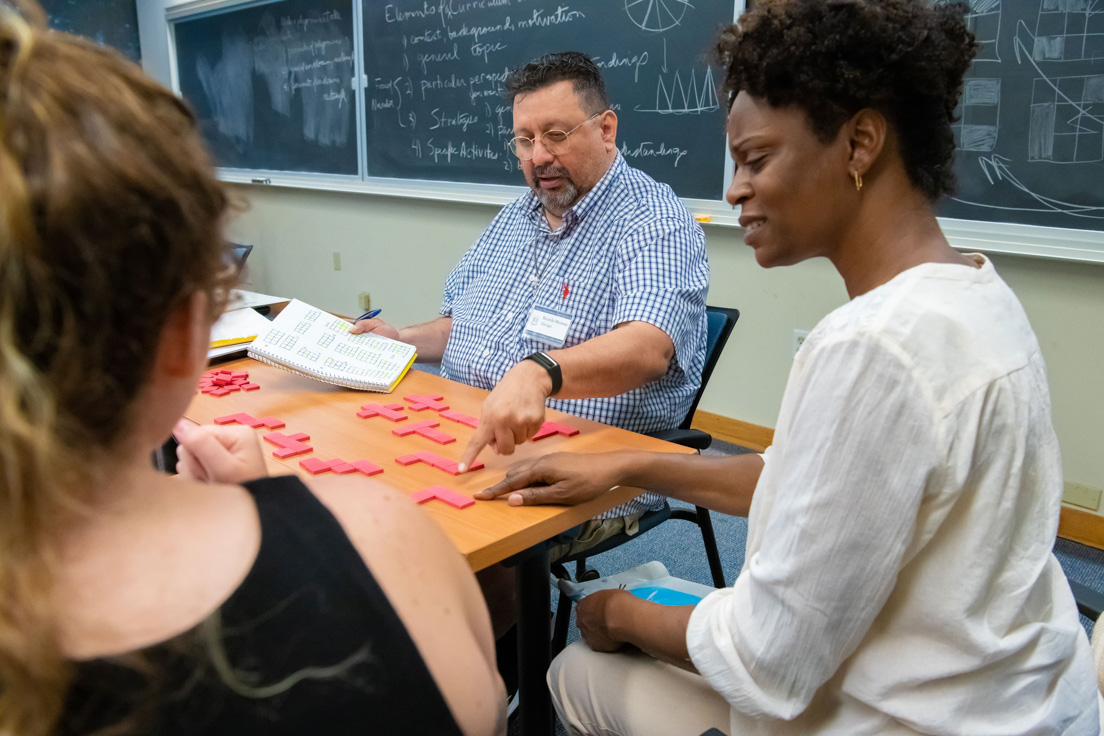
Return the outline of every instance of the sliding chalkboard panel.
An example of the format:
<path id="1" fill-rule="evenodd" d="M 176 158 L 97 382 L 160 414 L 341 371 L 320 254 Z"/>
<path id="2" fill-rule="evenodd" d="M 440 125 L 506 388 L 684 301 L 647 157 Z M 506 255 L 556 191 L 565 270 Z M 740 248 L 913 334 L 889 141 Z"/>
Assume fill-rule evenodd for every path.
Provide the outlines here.
<path id="1" fill-rule="evenodd" d="M 133 61 L 140 62 L 141 56 L 136 6 L 134 0 L 41 0 L 41 5 L 48 15 L 50 27 L 62 31 L 88 37 L 103 45 L 113 46 Z"/>
<path id="2" fill-rule="evenodd" d="M 958 195 L 944 204 L 941 214 L 946 217 L 1086 229 L 1104 229 L 1104 10 L 1098 0 L 974 0 L 970 20 L 981 47 L 966 81 L 960 123 L 956 126 Z"/>
<path id="3" fill-rule="evenodd" d="M 352 0 L 285 0 L 184 19 L 174 24 L 179 90 L 197 112 L 204 136 L 214 152 L 218 164 L 223 167 L 351 175 L 358 175 Z"/>
<path id="4" fill-rule="evenodd" d="M 518 185 L 524 183 L 518 165 L 505 143 L 513 136 L 511 107 L 500 95 L 507 71 L 546 52 L 573 50 L 586 52 L 601 66 L 619 122 L 618 143 L 628 163 L 671 185 L 681 197 L 719 200 L 724 188 L 724 112 L 716 96 L 717 76 L 709 64 L 709 50 L 719 28 L 733 23 L 733 1 L 641 0 L 395 0 L 363 4 L 363 24 L 366 77 L 367 167 L 370 176 Z"/>

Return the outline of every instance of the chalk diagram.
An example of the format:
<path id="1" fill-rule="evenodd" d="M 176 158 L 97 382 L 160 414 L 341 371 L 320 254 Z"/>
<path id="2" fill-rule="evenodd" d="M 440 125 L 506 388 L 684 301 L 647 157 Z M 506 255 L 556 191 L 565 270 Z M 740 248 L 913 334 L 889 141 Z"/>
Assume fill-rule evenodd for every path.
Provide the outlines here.
<path id="1" fill-rule="evenodd" d="M 699 82 L 697 70 L 691 70 L 689 79 L 684 81 L 681 70 L 676 69 L 673 74 L 669 73 L 667 61 L 667 43 L 663 39 L 663 60 L 660 73 L 657 77 L 654 108 L 635 106 L 636 111 L 669 115 L 697 114 L 719 110 L 719 104 L 716 92 L 716 85 L 711 67 L 706 66 Z"/>
<path id="2" fill-rule="evenodd" d="M 970 0 L 966 21 L 969 28 L 975 34 L 979 47 L 975 60 L 1000 60 L 998 45 L 1000 34 L 1001 13 L 1000 0 Z"/>
<path id="3" fill-rule="evenodd" d="M 679 25 L 687 10 L 693 6 L 686 0 L 625 0 L 625 10 L 631 20 L 642 30 L 660 33 L 671 29 Z"/>
<path id="4" fill-rule="evenodd" d="M 1014 193 L 1025 206 L 1005 206 L 956 197 L 954 201 L 983 208 L 1056 213 L 1081 218 L 1104 219 L 1104 203 L 1076 203 L 1045 194 L 1042 187 L 1031 182 L 1041 179 L 1036 166 L 1062 166 L 1098 164 L 1104 160 L 1104 74 L 1078 74 L 1088 62 L 1104 60 L 1104 0 L 1041 0 L 1031 29 L 1029 17 L 1010 24 L 1014 57 L 1003 61 L 1025 69 L 1030 87 L 1003 90 L 1007 100 L 1004 113 L 1019 123 L 1026 122 L 1026 137 L 1015 134 L 998 150 L 1002 104 L 1002 78 L 977 76 L 967 77 L 954 130 L 957 150 L 974 154 L 986 183 Z M 973 71 L 994 68 L 983 62 L 1001 62 L 997 42 L 1000 32 L 1002 10 L 1000 0 L 971 0 L 968 21 L 980 44 Z"/>
<path id="5" fill-rule="evenodd" d="M 707 67 L 699 82 L 697 70 L 692 70 L 688 81 L 684 82 L 680 71 L 676 70 L 669 78 L 661 74 L 657 80 L 656 100 L 654 108 L 634 107 L 636 111 L 663 114 L 695 114 L 717 110 L 719 106 L 711 67 Z"/>

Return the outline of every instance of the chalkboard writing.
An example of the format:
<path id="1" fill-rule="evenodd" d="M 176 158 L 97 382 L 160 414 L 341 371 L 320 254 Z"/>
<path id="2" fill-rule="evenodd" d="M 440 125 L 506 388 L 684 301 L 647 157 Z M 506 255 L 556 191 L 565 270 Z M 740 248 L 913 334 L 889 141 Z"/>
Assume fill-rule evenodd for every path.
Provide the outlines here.
<path id="1" fill-rule="evenodd" d="M 1087 229 L 1104 229 L 1104 10 L 1096 0 L 974 0 L 969 20 L 981 47 L 967 78 L 956 133 L 956 168 L 959 180 L 959 193 L 943 205 L 941 214 L 947 217 Z"/>
<path id="2" fill-rule="evenodd" d="M 174 25 L 180 91 L 197 112 L 202 131 L 221 167 L 358 175 L 352 8 L 351 0 L 288 0 L 181 20 Z"/>
<path id="3" fill-rule="evenodd" d="M 41 0 L 41 5 L 48 15 L 50 28 L 88 37 L 101 44 L 113 47 L 135 62 L 141 61 L 141 53 L 136 6 L 133 1 L 125 2 L 118 0 Z"/>
<path id="4" fill-rule="evenodd" d="M 718 200 L 724 189 L 724 113 L 716 95 L 717 79 L 708 54 L 718 29 L 733 22 L 732 2 L 670 0 L 392 0 L 363 3 L 363 26 L 367 86 L 365 92 L 368 173 L 373 176 L 519 185 L 523 180 L 518 163 L 505 144 L 513 136 L 511 106 L 501 95 L 507 71 L 546 52 L 574 50 L 589 54 L 601 68 L 619 121 L 618 144 L 628 163 L 671 185 L 680 196 Z"/>

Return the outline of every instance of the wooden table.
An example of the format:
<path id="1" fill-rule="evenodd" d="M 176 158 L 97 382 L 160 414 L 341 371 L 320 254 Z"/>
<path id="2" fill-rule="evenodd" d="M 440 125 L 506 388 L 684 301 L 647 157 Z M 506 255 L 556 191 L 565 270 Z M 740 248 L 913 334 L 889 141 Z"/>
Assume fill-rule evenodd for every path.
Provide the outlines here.
<path id="1" fill-rule="evenodd" d="M 335 387 L 245 358 L 219 364 L 218 368 L 247 371 L 260 390 L 215 397 L 198 393 L 184 415 L 199 424 L 211 424 L 216 417 L 242 412 L 258 417 L 274 416 L 287 424 L 281 433 L 307 432 L 312 453 L 281 460 L 272 457 L 273 446 L 263 443 L 270 472 L 307 474 L 298 465 L 303 458 L 369 460 L 385 470 L 372 478 L 409 494 L 437 484 L 468 496 L 501 480 L 510 466 L 518 460 L 558 451 L 593 453 L 617 448 L 688 453 L 693 450 L 549 409 L 547 419 L 581 430 L 575 437 L 555 436 L 521 445 L 511 457 L 499 457 L 487 448 L 480 457 L 486 468 L 455 477 L 422 463 L 403 467 L 395 462 L 396 457 L 426 449 L 456 462 L 475 430 L 441 417 L 434 411 L 404 411 L 410 418 L 397 424 L 379 416 L 362 420 L 355 415 L 363 404 L 405 404 L 404 395 L 440 394 L 452 410 L 478 418 L 486 391 L 422 372 L 410 371 L 391 395 Z M 575 506 L 509 507 L 505 501 L 481 502 L 461 511 L 434 500 L 422 506 L 466 557 L 474 572 L 504 560 L 516 565 L 519 590 L 519 683 L 523 734 L 530 736 L 552 732 L 552 711 L 544 680 L 549 662 L 548 616 L 551 602 L 545 541 L 640 494 L 640 490 L 621 486 L 586 504 Z M 427 419 L 440 422 L 436 429 L 457 439 L 444 446 L 416 435 L 399 438 L 390 430 Z"/>

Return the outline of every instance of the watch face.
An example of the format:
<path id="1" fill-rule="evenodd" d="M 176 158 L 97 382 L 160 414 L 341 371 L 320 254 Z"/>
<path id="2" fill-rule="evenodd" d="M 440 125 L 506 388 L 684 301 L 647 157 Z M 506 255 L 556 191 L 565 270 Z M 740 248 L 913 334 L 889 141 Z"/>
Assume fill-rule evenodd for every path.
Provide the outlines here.
<path id="1" fill-rule="evenodd" d="M 546 369 L 550 370 L 558 366 L 558 363 L 545 353 L 541 352 L 537 352 L 527 357 L 537 363 Z"/>
<path id="2" fill-rule="evenodd" d="M 562 376 L 560 366 L 556 361 L 546 354 L 542 352 L 536 352 L 527 357 L 528 360 L 532 360 L 546 370 L 552 379 L 552 384 L 551 395 L 553 396 L 558 393 L 562 385 Z"/>

